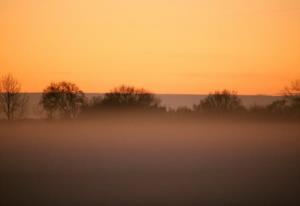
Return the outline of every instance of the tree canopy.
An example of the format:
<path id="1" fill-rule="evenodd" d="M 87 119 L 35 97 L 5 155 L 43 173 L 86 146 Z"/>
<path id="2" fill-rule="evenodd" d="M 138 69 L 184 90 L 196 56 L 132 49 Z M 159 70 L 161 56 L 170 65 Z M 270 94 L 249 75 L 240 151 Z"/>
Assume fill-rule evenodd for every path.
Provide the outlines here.
<path id="1" fill-rule="evenodd" d="M 135 109 L 141 109 L 158 108 L 160 104 L 160 100 L 153 94 L 149 92 L 142 88 L 137 88 L 129 86 L 125 86 L 123 85 L 112 90 L 111 92 L 105 93 L 103 98 L 100 102 L 100 105 L 106 107 L 118 108 Z"/>
<path id="2" fill-rule="evenodd" d="M 243 107 L 241 101 L 241 99 L 237 96 L 236 92 L 232 92 L 227 90 L 222 90 L 224 91 L 217 91 L 208 95 L 205 99 L 201 100 L 199 104 L 194 106 L 195 111 L 214 112 L 231 112 L 240 111 Z"/>
<path id="3" fill-rule="evenodd" d="M 79 113 L 82 107 L 85 103 L 85 95 L 79 88 L 76 84 L 69 82 L 62 81 L 57 83 L 52 83 L 44 89 L 40 103 L 47 112 L 49 118 L 52 118 L 56 116 L 67 118 L 75 118 Z"/>

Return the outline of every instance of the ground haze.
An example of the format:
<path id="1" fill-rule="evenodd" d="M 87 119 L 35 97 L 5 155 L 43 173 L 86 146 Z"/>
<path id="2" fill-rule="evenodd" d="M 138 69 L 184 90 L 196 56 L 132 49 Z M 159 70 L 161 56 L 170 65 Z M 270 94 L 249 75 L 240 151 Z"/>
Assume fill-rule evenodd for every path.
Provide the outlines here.
<path id="1" fill-rule="evenodd" d="M 92 121 L 88 120 L 82 121 L 64 122 L 60 121 L 54 122 L 30 121 L 9 123 L 1 122 L 0 127 L 1 201 L 1 205 L 160 205 L 299 205 L 300 177 L 300 131 L 298 123 L 241 121 L 233 120 L 200 120 L 184 119 L 127 118 L 114 117 L 105 119 Z"/>

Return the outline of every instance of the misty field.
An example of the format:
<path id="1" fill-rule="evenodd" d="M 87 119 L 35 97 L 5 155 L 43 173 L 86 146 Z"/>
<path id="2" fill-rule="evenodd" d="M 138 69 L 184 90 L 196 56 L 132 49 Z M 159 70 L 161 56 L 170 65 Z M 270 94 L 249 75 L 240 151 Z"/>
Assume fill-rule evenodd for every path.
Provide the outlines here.
<path id="1" fill-rule="evenodd" d="M 14 205 L 38 205 L 42 206 L 79 205 L 85 206 L 92 205 L 195 205 L 300 205 L 300 130 L 299 123 L 286 122 L 222 121 L 213 121 L 138 119 L 112 119 L 107 120 L 58 122 L 29 121 L 8 123 L 0 122 L 0 161 L 1 169 L 0 182 L 1 206 Z"/>

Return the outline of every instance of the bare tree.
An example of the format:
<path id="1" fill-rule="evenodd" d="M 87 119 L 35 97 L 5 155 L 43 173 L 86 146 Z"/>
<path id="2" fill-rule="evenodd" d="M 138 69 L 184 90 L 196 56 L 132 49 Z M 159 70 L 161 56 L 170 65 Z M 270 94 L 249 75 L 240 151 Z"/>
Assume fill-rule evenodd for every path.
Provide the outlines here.
<path id="1" fill-rule="evenodd" d="M 28 97 L 20 92 L 21 90 L 21 85 L 18 80 L 17 80 L 10 74 L 3 76 L 0 81 L 0 107 L 1 111 L 3 111 L 8 120 L 10 120 L 14 119 L 23 115 L 25 106 L 28 100 Z"/>
<path id="2" fill-rule="evenodd" d="M 300 105 L 300 79 L 293 81 L 290 86 L 285 88 L 284 93 L 285 97 L 290 101 L 291 105 L 299 107 Z"/>

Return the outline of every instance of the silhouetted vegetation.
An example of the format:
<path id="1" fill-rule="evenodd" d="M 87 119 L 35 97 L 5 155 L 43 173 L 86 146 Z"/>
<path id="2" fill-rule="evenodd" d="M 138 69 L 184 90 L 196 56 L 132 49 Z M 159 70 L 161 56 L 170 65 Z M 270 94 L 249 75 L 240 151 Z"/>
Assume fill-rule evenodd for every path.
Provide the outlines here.
<path id="1" fill-rule="evenodd" d="M 285 88 L 284 91 L 284 96 L 280 99 L 275 101 L 270 104 L 265 106 L 261 106 L 255 105 L 249 108 L 248 113 L 253 115 L 260 116 L 269 117 L 276 118 L 274 117 L 289 118 L 299 118 L 300 116 L 300 80 L 297 80 L 292 82 L 290 86 Z"/>
<path id="2" fill-rule="evenodd" d="M 291 112 L 290 107 L 285 103 L 288 102 L 284 99 L 280 99 L 282 100 L 277 100 L 268 105 L 264 106 L 256 105 L 251 106 L 248 110 L 248 114 L 252 115 L 251 116 L 270 117 L 285 117 L 289 116 Z"/>
<path id="3" fill-rule="evenodd" d="M 126 111 L 153 111 L 164 110 L 164 108 L 160 106 L 160 100 L 153 94 L 142 88 L 137 88 L 129 86 L 125 86 L 123 85 L 112 90 L 111 92 L 105 93 L 103 97 L 100 96 L 92 98 L 89 106 L 86 111 L 107 111 L 111 110 Z"/>
<path id="4" fill-rule="evenodd" d="M 286 100 L 287 100 L 287 104 L 289 105 L 291 110 L 293 111 L 295 115 L 299 115 L 300 113 L 300 79 L 292 82 L 290 86 L 285 88 L 285 92 L 284 92 Z"/>
<path id="5" fill-rule="evenodd" d="M 287 114 L 290 110 L 287 104 L 287 101 L 284 99 L 280 99 L 282 100 L 278 100 L 273 102 L 269 105 L 268 104 L 266 108 L 267 110 L 267 111 L 273 114 L 276 114 L 283 115 Z"/>
<path id="6" fill-rule="evenodd" d="M 124 86 L 117 87 L 103 95 L 94 96 L 89 99 L 85 96 L 84 92 L 74 83 L 64 81 L 56 83 L 52 83 L 44 89 L 42 96 L 39 102 L 49 119 L 56 118 L 61 118 L 74 119 L 82 112 L 82 117 L 87 116 L 99 116 L 106 112 L 128 112 L 132 114 L 132 112 L 144 112 L 156 114 L 160 114 L 164 113 L 173 116 L 179 114 L 179 116 L 208 117 L 209 115 L 221 117 L 222 116 L 227 117 L 228 115 L 248 117 L 279 118 L 290 118 L 295 119 L 300 117 L 300 80 L 295 80 L 290 86 L 285 88 L 283 97 L 267 105 L 253 105 L 249 107 L 245 107 L 236 92 L 227 90 L 212 92 L 192 108 L 186 106 L 182 106 L 177 108 L 167 108 L 161 105 L 161 100 L 154 94 L 142 88 L 137 88 L 130 86 Z M 4 112 L 7 119 L 13 119 L 20 116 L 23 112 L 27 99 L 26 95 L 20 93 L 21 84 L 10 75 L 2 77 L 0 84 L 0 111 Z"/>
<path id="7" fill-rule="evenodd" d="M 19 81 L 14 78 L 11 74 L 10 74 L 3 76 L 0 81 L 0 112 L 2 111 L 5 115 L 8 120 L 11 120 L 22 116 L 27 102 L 28 98 L 26 95 L 21 93 L 21 85 Z"/>
<path id="8" fill-rule="evenodd" d="M 190 108 L 185 106 L 180 106 L 182 107 L 178 107 L 175 111 L 175 112 L 183 114 L 189 114 L 193 112 L 194 111 Z"/>
<path id="9" fill-rule="evenodd" d="M 86 100 L 85 94 L 80 90 L 78 86 L 73 83 L 63 81 L 58 83 L 51 83 L 43 92 L 42 97 L 40 103 L 43 107 L 47 114 L 48 118 L 53 119 L 51 118 L 57 117 L 70 118 L 74 118 L 78 115 Z"/>
<path id="10" fill-rule="evenodd" d="M 237 95 L 235 92 L 231 92 L 227 90 L 222 90 L 224 91 L 217 91 L 208 95 L 208 96 L 197 105 L 194 106 L 194 110 L 199 112 L 214 113 L 227 113 L 238 112 L 244 110 L 244 108 L 242 105 L 241 100 Z"/>

